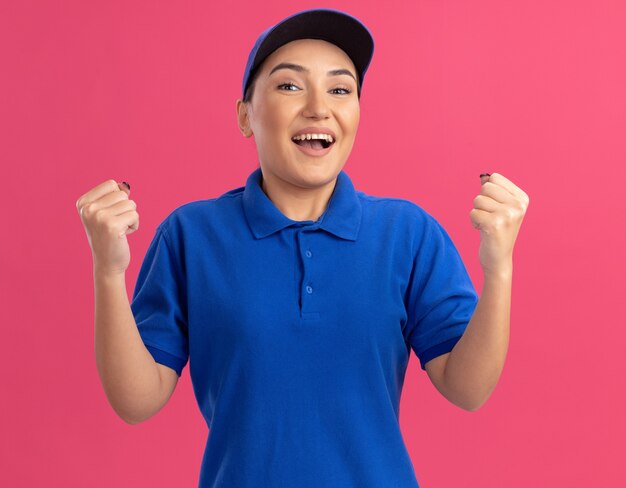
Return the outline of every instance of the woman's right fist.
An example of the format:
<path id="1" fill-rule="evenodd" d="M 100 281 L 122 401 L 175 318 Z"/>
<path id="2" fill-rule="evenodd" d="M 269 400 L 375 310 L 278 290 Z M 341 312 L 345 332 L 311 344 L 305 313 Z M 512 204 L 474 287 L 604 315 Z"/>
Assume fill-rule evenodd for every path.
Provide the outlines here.
<path id="1" fill-rule="evenodd" d="M 101 273 L 114 274 L 124 273 L 130 263 L 130 251 L 126 236 L 139 228 L 139 218 L 134 201 L 129 199 L 130 189 L 123 184 L 110 179 L 96 186 L 81 196 L 76 203 L 77 210 L 83 223 L 92 252 L 94 264 L 94 270 Z"/>

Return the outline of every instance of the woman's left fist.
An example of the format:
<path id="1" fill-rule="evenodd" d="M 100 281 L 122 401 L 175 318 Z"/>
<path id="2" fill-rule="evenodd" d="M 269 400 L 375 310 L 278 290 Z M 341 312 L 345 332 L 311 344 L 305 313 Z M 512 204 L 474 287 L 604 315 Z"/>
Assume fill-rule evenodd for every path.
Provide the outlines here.
<path id="1" fill-rule="evenodd" d="M 514 244 L 529 203 L 528 195 L 507 178 L 497 172 L 490 175 L 481 176 L 481 193 L 474 198 L 474 207 L 470 212 L 470 217 L 473 227 L 480 230 L 480 240 L 479 259 L 484 272 L 512 272 L 512 259 Z"/>

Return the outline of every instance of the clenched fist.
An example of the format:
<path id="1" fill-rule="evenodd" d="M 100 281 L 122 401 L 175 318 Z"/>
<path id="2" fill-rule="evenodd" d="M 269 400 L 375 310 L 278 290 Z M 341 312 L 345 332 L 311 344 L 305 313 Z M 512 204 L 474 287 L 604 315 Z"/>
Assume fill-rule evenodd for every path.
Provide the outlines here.
<path id="1" fill-rule="evenodd" d="M 115 180 L 110 179 L 91 189 L 80 197 L 75 204 L 84 226 L 93 255 L 94 271 L 106 274 L 123 274 L 130 263 L 130 251 L 126 236 L 137 230 L 139 226 L 139 217 L 136 203 L 129 199 L 130 189 L 122 183 L 118 184 Z"/>
<path id="2" fill-rule="evenodd" d="M 474 200 L 474 207 L 470 212 L 470 217 L 473 227 L 480 230 L 480 238 L 479 259 L 484 272 L 495 272 L 510 271 L 512 267 L 512 259 L 514 245 L 529 204 L 529 196 L 509 179 L 499 173 L 481 174 L 481 192 Z"/>

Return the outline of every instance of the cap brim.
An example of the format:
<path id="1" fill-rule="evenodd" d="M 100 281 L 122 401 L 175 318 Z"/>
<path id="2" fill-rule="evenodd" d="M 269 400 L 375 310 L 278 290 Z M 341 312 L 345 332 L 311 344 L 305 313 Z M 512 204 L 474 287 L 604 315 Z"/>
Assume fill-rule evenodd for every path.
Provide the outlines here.
<path id="1" fill-rule="evenodd" d="M 318 39 L 333 43 L 342 49 L 351 59 L 357 69 L 359 80 L 359 85 L 362 85 L 364 75 L 372 59 L 374 47 L 373 37 L 367 28 L 355 18 L 340 11 L 331 9 L 313 9 L 297 13 L 281 22 L 271 29 L 259 47 L 252 65 L 251 72 L 257 69 L 260 64 L 273 52 L 286 43 L 300 39 Z"/>

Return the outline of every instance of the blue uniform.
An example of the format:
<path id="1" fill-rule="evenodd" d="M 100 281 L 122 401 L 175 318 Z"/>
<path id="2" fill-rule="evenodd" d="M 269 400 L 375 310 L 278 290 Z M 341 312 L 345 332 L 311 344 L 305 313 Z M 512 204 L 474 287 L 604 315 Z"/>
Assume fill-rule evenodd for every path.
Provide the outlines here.
<path id="1" fill-rule="evenodd" d="M 282 214 L 261 189 L 262 169 L 256 168 L 243 186 L 215 198 L 190 202 L 175 209 L 160 223 L 139 271 L 131 306 L 141 338 L 156 361 L 173 369 L 180 375 L 187 361 L 197 402 L 210 430 L 201 465 L 200 488 L 286 487 L 415 488 L 419 486 L 399 425 L 399 403 L 411 348 L 419 359 L 422 370 L 428 360 L 450 351 L 465 331 L 479 298 L 456 248 L 444 228 L 422 208 L 408 200 L 371 196 L 356 190 L 347 174 L 341 170 L 327 209 L 317 221 L 294 221 Z"/>

